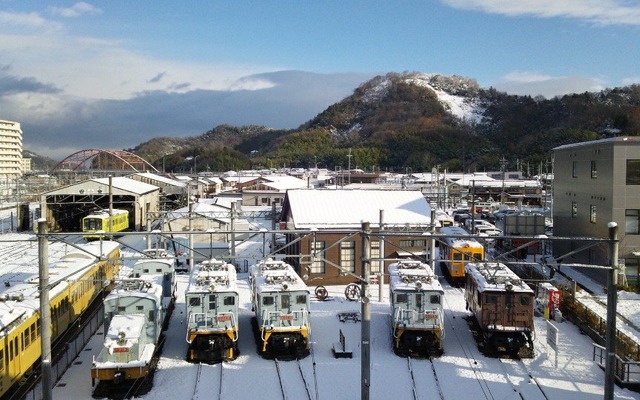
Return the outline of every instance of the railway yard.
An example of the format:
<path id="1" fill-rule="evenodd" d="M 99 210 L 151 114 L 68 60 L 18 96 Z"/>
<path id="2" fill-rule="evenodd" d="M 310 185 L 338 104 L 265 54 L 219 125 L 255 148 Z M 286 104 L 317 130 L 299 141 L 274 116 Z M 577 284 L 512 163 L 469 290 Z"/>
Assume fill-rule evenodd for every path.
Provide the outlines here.
<path id="1" fill-rule="evenodd" d="M 445 334 L 443 340 L 444 355 L 430 359 L 399 357 L 393 352 L 388 287 L 383 286 L 381 299 L 377 285 L 371 285 L 370 399 L 453 399 L 462 398 L 487 399 L 600 399 L 604 392 L 604 372 L 592 359 L 593 348 L 592 340 L 569 322 L 554 323 L 559 330 L 557 365 L 555 352 L 548 346 L 546 320 L 540 316 L 535 318 L 534 358 L 520 359 L 487 357 L 479 350 L 468 320 L 470 313 L 466 309 L 463 289 L 451 286 L 440 277 L 444 293 Z M 248 273 L 240 271 L 237 282 L 240 298 L 238 356 L 235 360 L 213 365 L 186 362 L 188 345 L 185 339 L 187 320 L 184 294 L 189 281 L 188 274 L 177 274 L 177 297 L 154 376 L 152 390 L 135 398 L 184 400 L 193 399 L 351 399 L 360 397 L 362 361 L 360 344 L 361 320 L 339 320 L 340 313 L 360 313 L 362 304 L 347 300 L 344 286 L 326 286 L 328 297 L 323 301 L 313 296 L 315 287 L 311 287 L 311 354 L 301 360 L 285 361 L 265 359 L 258 354 L 251 322 L 253 316 Z M 53 399 L 91 399 L 94 391 L 90 373 L 93 358 L 100 352 L 104 338 L 100 327 L 62 377 L 54 384 Z M 3 243 L 0 256 L 15 258 L 19 256 L 27 262 L 37 262 L 37 246 L 32 243 L 16 242 L 13 246 Z M 247 242 L 238 248 L 238 254 L 253 264 L 260 259 L 262 243 Z M 345 349 L 353 352 L 353 358 L 335 358 L 332 349 L 339 340 L 340 332 L 345 336 Z M 640 399 L 640 393 L 616 386 L 615 399 Z M 143 236 L 126 236 L 121 240 L 140 250 L 144 248 Z M 122 254 L 125 259 L 135 253 L 123 248 Z M 31 393 L 26 399 L 39 398 L 38 394 Z"/>
<path id="2" fill-rule="evenodd" d="M 576 327 L 567 322 L 556 324 L 560 332 L 558 367 L 554 363 L 554 352 L 546 344 L 546 323 L 542 317 L 536 317 L 535 356 L 530 359 L 517 360 L 485 357 L 478 349 L 469 326 L 462 289 L 451 287 L 443 280 L 445 321 L 444 354 L 431 360 L 399 357 L 393 353 L 390 330 L 388 293 L 384 287 L 382 302 L 378 297 L 377 285 L 371 288 L 371 374 L 370 397 L 374 399 L 448 399 L 463 398 L 486 399 L 598 399 L 603 397 L 604 373 L 592 359 L 592 341 Z M 250 293 L 246 274 L 240 273 L 238 284 L 240 290 L 239 347 L 240 355 L 236 360 L 213 365 L 188 363 L 185 359 L 187 348 L 185 337 L 186 316 L 183 294 L 188 282 L 188 275 L 178 275 L 178 295 L 151 392 L 138 397 L 144 399 L 223 399 L 227 398 L 294 399 L 351 399 L 360 395 L 361 360 L 359 344 L 361 321 L 339 321 L 338 312 L 360 312 L 360 304 L 346 299 L 343 286 L 327 286 L 329 297 L 324 301 L 313 298 L 311 304 L 312 350 L 309 356 L 299 361 L 279 361 L 264 359 L 257 354 L 251 323 Z M 96 335 L 54 388 L 53 398 L 86 399 L 91 397 L 92 389 L 89 371 L 92 359 L 101 346 L 102 336 Z M 353 351 L 353 358 L 334 358 L 331 348 L 338 341 L 340 331 L 344 333 L 346 346 Z M 640 393 L 616 387 L 615 397 L 621 399 L 640 399 Z M 251 258 L 251 252 L 260 253 L 248 247 L 242 250 Z"/>

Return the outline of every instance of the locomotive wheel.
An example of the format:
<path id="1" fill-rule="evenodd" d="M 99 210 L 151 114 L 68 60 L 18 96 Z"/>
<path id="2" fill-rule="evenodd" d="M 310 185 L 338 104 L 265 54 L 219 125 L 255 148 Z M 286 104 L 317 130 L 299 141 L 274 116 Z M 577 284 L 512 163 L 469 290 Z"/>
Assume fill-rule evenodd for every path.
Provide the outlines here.
<path id="1" fill-rule="evenodd" d="M 356 301 L 360 298 L 361 294 L 360 292 L 360 288 L 357 284 L 353 283 L 351 283 L 345 287 L 345 296 L 348 300 L 352 301 Z"/>

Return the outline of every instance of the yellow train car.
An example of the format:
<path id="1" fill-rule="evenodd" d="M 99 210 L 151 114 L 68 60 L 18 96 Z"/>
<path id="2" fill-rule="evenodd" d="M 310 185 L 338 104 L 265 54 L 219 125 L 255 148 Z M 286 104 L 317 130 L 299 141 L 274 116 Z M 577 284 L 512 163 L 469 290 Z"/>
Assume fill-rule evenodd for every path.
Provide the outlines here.
<path id="1" fill-rule="evenodd" d="M 21 264 L 20 260 L 1 265 L 0 276 L 4 284 L 0 288 L 0 398 L 4 398 L 25 375 L 31 372 L 35 363 L 39 360 L 41 353 L 39 278 L 38 264 Z M 104 240 L 101 244 L 97 242 L 81 244 L 58 259 L 50 263 L 50 284 L 51 332 L 53 341 L 64 332 L 118 275 L 120 263 L 120 247 L 118 243 Z"/>
<path id="2" fill-rule="evenodd" d="M 484 260 L 485 256 L 484 247 L 481 243 L 474 239 L 467 231 L 460 227 L 454 226 L 442 227 L 439 234 L 443 235 L 439 243 L 439 249 L 440 261 L 443 273 L 448 277 L 453 284 L 464 284 L 465 276 L 465 265 L 470 262 L 478 262 Z"/>
<path id="3" fill-rule="evenodd" d="M 127 210 L 113 209 L 111 215 L 108 210 L 103 210 L 89 214 L 82 219 L 82 230 L 85 234 L 84 237 L 89 240 L 99 239 L 101 236 L 94 233 L 98 231 L 111 232 L 121 232 L 127 230 L 129 227 L 129 213 Z"/>

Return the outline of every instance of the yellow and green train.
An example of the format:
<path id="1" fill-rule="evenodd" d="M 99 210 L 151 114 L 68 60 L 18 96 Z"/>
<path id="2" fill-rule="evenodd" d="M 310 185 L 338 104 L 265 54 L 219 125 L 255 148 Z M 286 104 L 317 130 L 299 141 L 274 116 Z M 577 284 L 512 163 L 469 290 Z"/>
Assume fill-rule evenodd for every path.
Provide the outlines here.
<path id="1" fill-rule="evenodd" d="M 127 210 L 117 209 L 113 209 L 111 213 L 107 210 L 103 210 L 91 213 L 82 219 L 82 230 L 86 239 L 91 240 L 100 239 L 100 235 L 95 232 L 101 231 L 106 233 L 115 232 L 121 232 L 127 230 L 129 227 L 129 213 Z"/>

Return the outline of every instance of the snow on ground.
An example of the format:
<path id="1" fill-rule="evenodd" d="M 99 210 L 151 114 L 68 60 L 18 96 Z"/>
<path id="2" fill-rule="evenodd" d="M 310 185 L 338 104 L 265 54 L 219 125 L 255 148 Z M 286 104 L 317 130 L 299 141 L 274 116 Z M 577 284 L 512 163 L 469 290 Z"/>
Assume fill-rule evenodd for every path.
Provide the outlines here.
<path id="1" fill-rule="evenodd" d="M 546 344 L 546 321 L 536 317 L 536 356 L 521 364 L 484 357 L 479 351 L 464 318 L 468 313 L 460 290 L 449 287 L 443 281 L 445 288 L 446 330 L 444 355 L 433 362 L 444 395 L 446 399 L 466 398 L 518 399 L 542 398 L 541 389 L 547 399 L 601 399 L 604 392 L 604 372 L 591 360 L 592 341 L 569 322 L 555 324 L 560 332 L 558 367 L 555 367 L 555 354 Z M 361 311 L 361 304 L 346 300 L 343 286 L 328 286 L 330 300 L 322 302 L 315 300 L 311 303 L 312 354 L 301 363 L 310 386 L 312 399 L 352 399 L 360 396 L 361 359 L 360 332 L 362 323 L 338 322 L 337 313 L 344 311 Z M 154 389 L 141 399 L 218 399 L 219 366 L 206 366 L 196 391 L 198 367 L 185 361 L 187 346 L 185 339 L 186 320 L 184 297 L 179 295 L 166 338 L 163 354 L 154 379 Z M 241 307 L 239 348 L 241 353 L 235 361 L 224 363 L 222 398 L 238 398 L 283 399 L 273 362 L 258 356 L 251 326 L 250 296 L 245 274 L 240 274 Z M 370 399 L 414 399 L 407 359 L 396 356 L 392 351 L 387 286 L 383 285 L 382 298 L 378 296 L 378 287 L 374 285 L 371 291 L 371 376 Z M 90 367 L 92 356 L 99 352 L 101 336 L 96 336 L 54 389 L 53 398 L 88 399 L 91 395 Z M 433 378 L 429 361 L 413 359 L 412 364 L 416 377 L 418 398 L 437 398 L 436 385 L 420 383 Z M 353 358 L 334 359 L 331 349 L 341 330 L 345 334 L 347 346 L 355 353 Z M 246 254 L 249 260 L 261 255 L 261 242 L 238 250 L 238 254 Z M 640 394 L 616 387 L 615 399 L 640 399 Z M 181 294 L 186 289 L 188 276 L 178 275 L 178 287 Z M 294 374 L 294 369 L 287 365 L 288 373 Z M 313 369 L 317 372 L 314 382 Z"/>
<path id="2" fill-rule="evenodd" d="M 546 323 L 542 317 L 536 318 L 535 357 L 521 364 L 484 357 L 479 352 L 464 317 L 468 315 L 461 292 L 443 283 L 447 291 L 445 297 L 446 320 L 445 353 L 433 362 L 445 399 L 468 398 L 520 399 L 541 398 L 539 386 L 547 399 L 601 399 L 604 392 L 604 372 L 592 359 L 592 340 L 569 322 L 554 323 L 559 330 L 558 368 L 555 367 L 555 353 L 546 344 Z M 311 303 L 312 354 L 302 362 L 302 368 L 309 382 L 312 399 L 352 399 L 360 396 L 361 358 L 360 334 L 361 323 L 339 322 L 336 315 L 343 311 L 361 311 L 361 304 L 346 300 L 343 286 L 328 286 L 330 300 L 323 302 L 315 300 Z M 166 338 L 163 354 L 154 379 L 154 389 L 141 399 L 218 399 L 219 366 L 205 366 L 197 391 L 195 385 L 198 367 L 185 361 L 187 346 L 185 339 L 186 319 L 183 293 L 187 285 L 188 275 L 178 275 L 179 294 Z M 250 321 L 252 316 L 246 274 L 240 274 L 241 306 L 239 347 L 241 354 L 235 361 L 224 363 L 222 398 L 236 398 L 283 399 L 273 361 L 262 359 L 257 353 Z M 371 376 L 370 399 L 414 399 L 407 359 L 396 356 L 392 351 L 389 318 L 388 286 L 383 285 L 381 299 L 378 295 L 378 286 L 371 287 Z M 82 400 L 91 398 L 92 390 L 90 372 L 92 358 L 99 353 L 103 336 L 95 335 L 54 389 L 54 399 Z M 439 398 L 428 360 L 411 360 L 416 379 L 417 398 Z M 639 295 L 623 292 L 619 294 L 618 311 L 640 326 L 640 314 L 637 310 Z M 237 253 L 245 258 L 241 264 L 252 263 L 262 256 L 262 241 L 238 247 Z M 348 347 L 353 351 L 353 358 L 335 359 L 331 350 L 333 343 L 337 342 L 340 329 L 344 333 Z M 0 234 L 0 251 L 25 238 L 36 239 L 32 234 Z M 615 399 L 640 399 L 640 393 L 616 387 Z M 35 242 L 23 253 L 23 260 L 37 260 L 37 246 Z M 126 238 L 135 248 L 145 248 L 143 236 Z M 293 371 L 287 364 L 283 363 L 287 371 Z M 315 368 L 316 381 L 312 376 Z M 288 393 L 295 393 L 292 387 Z"/>

